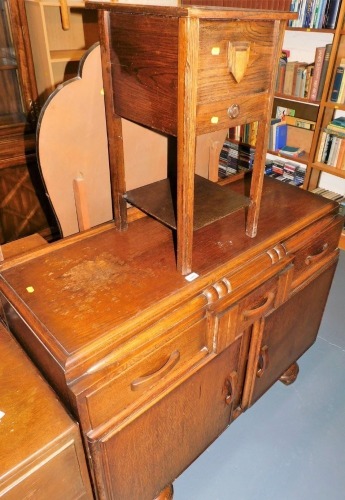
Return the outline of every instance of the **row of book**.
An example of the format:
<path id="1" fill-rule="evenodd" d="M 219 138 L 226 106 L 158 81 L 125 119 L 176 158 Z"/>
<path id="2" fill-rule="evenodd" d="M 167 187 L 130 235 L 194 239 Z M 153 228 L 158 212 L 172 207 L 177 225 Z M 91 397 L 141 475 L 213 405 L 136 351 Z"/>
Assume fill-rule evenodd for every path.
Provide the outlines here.
<path id="1" fill-rule="evenodd" d="M 220 179 L 243 172 L 252 170 L 255 154 L 255 148 L 249 145 L 232 141 L 228 139 L 224 143 L 220 154 L 218 174 Z M 265 170 L 265 174 L 276 178 L 279 180 L 298 186 L 303 185 L 306 170 L 306 166 L 298 163 L 291 160 L 278 158 L 266 161 Z"/>
<path id="2" fill-rule="evenodd" d="M 289 22 L 290 27 L 317 29 L 335 29 L 341 5 L 341 0 L 292 0 L 290 10 L 298 13 L 298 19 Z"/>
<path id="3" fill-rule="evenodd" d="M 280 159 L 267 160 L 265 166 L 265 174 L 275 178 L 280 181 L 285 182 L 291 184 L 295 186 L 299 186 L 303 185 L 304 180 L 306 172 L 306 166 L 289 160 Z"/>
<path id="4" fill-rule="evenodd" d="M 327 165 L 343 170 L 345 170 L 345 117 L 340 117 L 331 121 L 325 129 L 321 133 L 318 152 L 316 160 Z"/>
<path id="5" fill-rule="evenodd" d="M 341 194 L 319 187 L 315 189 L 312 192 L 326 198 L 330 199 L 339 203 L 339 213 L 344 216 L 345 216 L 345 196 Z"/>
<path id="6" fill-rule="evenodd" d="M 229 130 L 228 138 L 237 141 L 254 146 L 255 146 L 257 137 L 258 129 L 258 122 L 256 121 L 248 123 L 239 125 L 230 129 Z"/>
<path id="7" fill-rule="evenodd" d="M 336 69 L 334 80 L 330 97 L 331 102 L 341 103 L 341 104 L 345 103 L 345 58 L 342 58 L 339 64 Z"/>
<path id="8" fill-rule="evenodd" d="M 218 172 L 219 178 L 225 178 L 231 175 L 251 170 L 254 162 L 255 149 L 251 146 L 247 144 L 226 140 L 223 145 L 219 159 L 219 167 Z"/>
<path id="9" fill-rule="evenodd" d="M 322 93 L 330 59 L 332 44 L 327 45 L 315 48 L 315 54 L 313 63 L 309 63 L 297 61 L 289 61 L 289 51 L 283 49 L 279 62 L 276 83 L 276 92 L 300 98 L 306 98 L 312 101 L 317 101 L 321 100 Z"/>

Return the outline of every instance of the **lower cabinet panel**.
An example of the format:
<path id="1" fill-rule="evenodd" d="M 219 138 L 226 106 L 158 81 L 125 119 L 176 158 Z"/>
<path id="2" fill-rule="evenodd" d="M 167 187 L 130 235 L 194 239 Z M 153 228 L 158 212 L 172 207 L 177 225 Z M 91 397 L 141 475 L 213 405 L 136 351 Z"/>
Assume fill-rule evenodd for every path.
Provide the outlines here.
<path id="1" fill-rule="evenodd" d="M 256 378 L 251 404 L 258 400 L 287 369 L 293 363 L 313 344 L 316 338 L 332 281 L 336 266 L 336 263 L 324 271 L 299 292 L 293 296 L 279 308 L 266 317 L 262 343 L 262 348 L 266 351 L 267 361 L 266 365 L 261 371 L 262 376 Z"/>
<path id="2" fill-rule="evenodd" d="M 230 423 L 232 408 L 233 391 L 235 384 L 241 338 L 173 391 L 127 425 L 118 430 L 116 428 L 97 439 L 90 440 L 89 445 L 93 464 L 103 472 L 103 485 L 98 481 L 98 494 L 100 498 L 131 500 L 138 497 L 142 500 L 153 500 L 164 487 L 175 479 Z"/>

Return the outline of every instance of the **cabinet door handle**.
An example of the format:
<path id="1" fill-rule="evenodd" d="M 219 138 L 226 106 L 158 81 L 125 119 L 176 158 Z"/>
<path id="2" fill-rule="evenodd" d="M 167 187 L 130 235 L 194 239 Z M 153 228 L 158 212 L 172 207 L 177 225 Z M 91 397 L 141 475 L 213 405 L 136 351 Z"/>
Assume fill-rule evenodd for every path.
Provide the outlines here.
<path id="1" fill-rule="evenodd" d="M 308 255 L 305 260 L 305 264 L 308 265 L 312 264 L 312 263 L 316 262 L 323 257 L 328 248 L 328 243 L 325 243 L 322 247 L 321 251 L 318 253 L 314 255 Z"/>
<path id="2" fill-rule="evenodd" d="M 261 348 L 259 355 L 258 362 L 258 369 L 256 374 L 258 378 L 261 378 L 267 369 L 269 365 L 269 355 L 268 346 L 266 345 Z"/>
<path id="3" fill-rule="evenodd" d="M 243 311 L 243 317 L 246 319 L 250 319 L 254 317 L 259 317 L 264 315 L 265 313 L 270 307 L 273 301 L 275 296 L 273 292 L 268 292 L 264 300 L 264 303 L 258 307 L 252 309 L 246 310 Z"/>
<path id="4" fill-rule="evenodd" d="M 231 405 L 235 398 L 237 385 L 238 376 L 236 371 L 234 371 L 226 378 L 225 382 L 225 386 L 226 392 L 225 402 L 227 405 Z"/>
<path id="5" fill-rule="evenodd" d="M 153 373 L 139 377 L 131 383 L 131 390 L 135 391 L 146 387 L 156 382 L 165 376 L 169 372 L 171 371 L 180 359 L 180 353 L 177 349 L 171 353 L 171 354 L 168 360 L 160 369 Z"/>

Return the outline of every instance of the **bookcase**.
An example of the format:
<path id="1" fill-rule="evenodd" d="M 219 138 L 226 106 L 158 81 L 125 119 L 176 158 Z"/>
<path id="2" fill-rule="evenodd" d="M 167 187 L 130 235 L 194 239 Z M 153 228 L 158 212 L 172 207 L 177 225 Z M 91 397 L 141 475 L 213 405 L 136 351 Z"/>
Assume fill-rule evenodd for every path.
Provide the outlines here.
<path id="1" fill-rule="evenodd" d="M 86 10 L 84 0 L 69 0 L 62 2 L 55 0 L 25 0 L 25 9 L 28 24 L 40 104 L 42 105 L 57 85 L 77 75 L 79 61 L 87 49 L 98 40 L 97 17 L 95 12 Z"/>
<path id="2" fill-rule="evenodd" d="M 323 142 L 325 139 L 325 129 L 334 118 L 341 116 L 345 116 L 345 104 L 342 102 L 334 102 L 331 100 L 337 69 L 341 61 L 345 56 L 345 3 L 341 1 L 337 25 L 334 31 L 334 34 L 328 69 L 320 102 L 318 115 L 311 145 L 309 161 L 308 160 L 304 188 L 312 191 L 319 186 L 329 188 L 341 195 L 345 196 L 345 166 L 344 161 L 339 158 L 330 165 L 322 161 L 322 154 Z M 343 229 L 340 244 L 341 248 L 345 249 L 345 233 Z"/>

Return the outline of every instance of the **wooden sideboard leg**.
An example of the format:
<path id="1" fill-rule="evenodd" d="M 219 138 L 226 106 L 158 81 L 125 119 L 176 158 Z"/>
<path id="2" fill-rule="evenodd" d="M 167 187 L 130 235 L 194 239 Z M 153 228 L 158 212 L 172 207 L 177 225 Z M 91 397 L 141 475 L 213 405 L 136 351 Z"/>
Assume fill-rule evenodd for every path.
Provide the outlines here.
<path id="1" fill-rule="evenodd" d="M 173 498 L 173 484 L 169 485 L 165 488 L 161 492 L 154 500 L 172 500 Z"/>
<path id="2" fill-rule="evenodd" d="M 298 375 L 299 371 L 299 367 L 297 363 L 298 362 L 295 362 L 286 370 L 280 378 L 279 380 L 286 385 L 289 385 L 293 383 L 296 379 Z"/>

